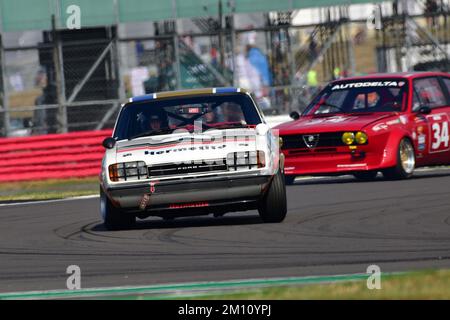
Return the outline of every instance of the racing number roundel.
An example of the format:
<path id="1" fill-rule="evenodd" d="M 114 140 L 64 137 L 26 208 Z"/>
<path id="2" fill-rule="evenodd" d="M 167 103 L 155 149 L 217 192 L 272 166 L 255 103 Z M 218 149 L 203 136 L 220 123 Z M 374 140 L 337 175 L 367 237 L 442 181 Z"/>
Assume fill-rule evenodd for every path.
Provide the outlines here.
<path id="1" fill-rule="evenodd" d="M 450 150 L 449 126 L 449 117 L 445 114 L 439 114 L 431 116 L 431 124 L 430 122 L 431 129 L 431 133 L 430 137 L 431 141 L 430 146 L 430 153 L 440 152 L 444 152 Z"/>

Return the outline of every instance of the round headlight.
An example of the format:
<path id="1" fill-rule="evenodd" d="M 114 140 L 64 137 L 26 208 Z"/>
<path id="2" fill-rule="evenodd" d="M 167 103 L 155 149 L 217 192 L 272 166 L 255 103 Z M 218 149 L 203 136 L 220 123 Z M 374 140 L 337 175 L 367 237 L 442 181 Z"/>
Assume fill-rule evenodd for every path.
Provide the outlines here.
<path id="1" fill-rule="evenodd" d="M 352 145 L 355 140 L 355 136 L 353 132 L 345 132 L 342 136 L 342 142 L 347 145 Z"/>
<path id="2" fill-rule="evenodd" d="M 355 138 L 356 142 L 359 144 L 365 144 L 367 142 L 368 138 L 367 134 L 363 132 L 357 132 Z"/>

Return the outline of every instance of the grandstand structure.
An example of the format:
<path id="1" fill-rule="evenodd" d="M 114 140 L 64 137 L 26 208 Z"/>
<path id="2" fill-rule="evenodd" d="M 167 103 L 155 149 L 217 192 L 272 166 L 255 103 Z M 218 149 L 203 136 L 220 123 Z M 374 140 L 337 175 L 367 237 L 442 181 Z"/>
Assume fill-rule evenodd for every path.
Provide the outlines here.
<path id="1" fill-rule="evenodd" d="M 144 0 L 0 0 L 0 63 L 2 75 L 0 79 L 0 136 L 32 135 L 111 128 L 121 104 L 130 96 L 149 92 L 201 87 L 244 86 L 255 92 L 255 98 L 266 114 L 285 113 L 295 109 L 303 109 L 320 85 L 338 77 L 376 71 L 449 70 L 450 34 L 449 22 L 449 0 L 428 1 L 424 0 L 373 1 L 353 0 L 170 0 L 165 2 Z M 69 26 L 74 14 L 73 5 L 80 9 L 79 29 Z M 249 77 L 246 67 L 249 63 L 261 73 Z M 363 12 L 355 17 L 357 11 Z"/>

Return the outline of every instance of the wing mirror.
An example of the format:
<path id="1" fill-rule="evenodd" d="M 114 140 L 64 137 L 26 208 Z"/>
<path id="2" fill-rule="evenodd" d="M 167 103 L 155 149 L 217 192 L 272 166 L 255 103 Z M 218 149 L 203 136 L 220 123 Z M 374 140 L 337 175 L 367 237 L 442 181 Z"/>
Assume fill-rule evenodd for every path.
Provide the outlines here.
<path id="1" fill-rule="evenodd" d="M 256 126 L 256 133 L 261 136 L 263 136 L 267 134 L 267 133 L 270 129 L 270 128 L 267 124 L 261 123 Z"/>
<path id="2" fill-rule="evenodd" d="M 294 120 L 298 120 L 300 118 L 300 114 L 296 111 L 294 111 L 289 114 L 290 118 L 292 118 Z"/>
<path id="3" fill-rule="evenodd" d="M 105 149 L 110 149 L 114 148 L 115 144 L 116 144 L 116 140 L 114 138 L 110 137 L 104 139 L 102 144 Z"/>
<path id="4" fill-rule="evenodd" d="M 422 114 L 427 115 L 431 113 L 431 108 L 427 106 L 421 106 L 418 111 L 418 113 Z"/>

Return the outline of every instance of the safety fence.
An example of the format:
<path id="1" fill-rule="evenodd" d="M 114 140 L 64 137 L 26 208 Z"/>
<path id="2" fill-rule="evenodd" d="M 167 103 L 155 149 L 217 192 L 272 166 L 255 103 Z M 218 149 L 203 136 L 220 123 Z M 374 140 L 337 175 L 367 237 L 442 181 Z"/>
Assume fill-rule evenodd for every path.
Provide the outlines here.
<path id="1" fill-rule="evenodd" d="M 1 161 L 0 174 L 0 182 L 28 181 L 50 179 L 79 178 L 99 175 L 101 167 L 101 162 L 104 152 L 102 142 L 104 138 L 111 135 L 111 130 L 99 130 L 95 131 L 74 132 L 65 134 L 52 134 L 28 137 L 12 138 L 4 138 L 0 139 L 0 157 Z"/>

